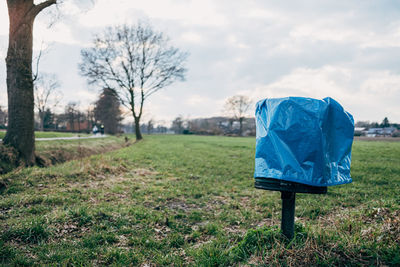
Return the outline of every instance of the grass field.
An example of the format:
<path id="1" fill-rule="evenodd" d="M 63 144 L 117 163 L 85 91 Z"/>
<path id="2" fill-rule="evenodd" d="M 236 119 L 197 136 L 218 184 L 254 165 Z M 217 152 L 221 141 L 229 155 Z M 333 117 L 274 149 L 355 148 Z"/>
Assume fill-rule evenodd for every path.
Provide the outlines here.
<path id="1" fill-rule="evenodd" d="M 45 138 L 64 137 L 69 137 L 76 136 L 79 134 L 77 133 L 59 132 L 44 132 L 36 131 L 35 133 L 35 137 L 38 138 Z M 6 133 L 5 131 L 0 131 L 0 139 L 3 139 Z M 83 136 L 88 136 L 87 134 L 83 134 L 81 133 L 78 135 Z"/>
<path id="2" fill-rule="evenodd" d="M 0 262 L 6 265 L 148 265 L 175 265 L 222 266 L 241 265 L 256 266 L 265 264 L 278 266 L 319 265 L 381 265 L 398 266 L 400 262 L 400 142 L 355 142 L 353 147 L 352 184 L 329 188 L 327 195 L 297 195 L 296 220 L 296 238 L 289 242 L 279 234 L 280 210 L 280 193 L 263 191 L 254 189 L 253 172 L 255 138 L 204 137 L 200 136 L 145 136 L 145 140 L 123 149 L 46 168 L 32 168 L 17 170 L 1 177 L 7 186 L 2 188 L 0 199 Z"/>

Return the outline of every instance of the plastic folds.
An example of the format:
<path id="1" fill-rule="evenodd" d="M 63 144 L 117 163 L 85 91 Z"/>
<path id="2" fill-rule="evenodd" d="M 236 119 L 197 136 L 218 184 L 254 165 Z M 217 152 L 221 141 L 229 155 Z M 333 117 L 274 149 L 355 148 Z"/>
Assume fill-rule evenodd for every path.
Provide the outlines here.
<path id="1" fill-rule="evenodd" d="M 258 102 L 256 106 L 256 133 L 255 178 L 272 178 L 301 183 L 313 186 L 330 186 L 353 182 L 350 176 L 351 153 L 354 131 L 354 121 L 352 115 L 345 111 L 339 103 L 329 97 L 321 100 L 299 97 L 285 97 L 287 98 L 266 99 Z"/>

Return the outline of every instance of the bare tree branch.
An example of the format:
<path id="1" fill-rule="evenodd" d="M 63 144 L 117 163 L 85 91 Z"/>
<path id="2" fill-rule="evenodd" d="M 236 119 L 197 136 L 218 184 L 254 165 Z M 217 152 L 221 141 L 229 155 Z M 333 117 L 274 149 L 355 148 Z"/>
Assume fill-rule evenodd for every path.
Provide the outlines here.
<path id="1" fill-rule="evenodd" d="M 244 121 L 247 112 L 253 102 L 252 101 L 249 97 L 242 95 L 236 95 L 227 99 L 224 106 L 224 111 L 235 120 L 239 122 L 240 126 L 240 130 L 239 131 L 240 135 L 242 135 L 243 123 L 243 119 Z"/>
<path id="2" fill-rule="evenodd" d="M 35 60 L 36 69 L 33 75 L 32 76 L 32 80 L 34 83 L 37 79 L 39 74 L 39 65 L 41 58 L 45 51 L 43 48 L 44 41 L 43 43 L 42 41 L 41 46 L 39 52 L 40 53 L 36 56 L 34 62 Z"/>
<path id="3" fill-rule="evenodd" d="M 31 12 L 31 14 L 35 16 L 39 13 L 45 8 L 57 3 L 57 0 L 48 0 L 44 2 L 43 2 L 33 6 L 33 7 L 30 12 Z"/>
<path id="4" fill-rule="evenodd" d="M 34 85 L 34 93 L 35 99 L 34 104 L 38 111 L 40 120 L 40 129 L 43 130 L 43 124 L 45 111 L 52 106 L 53 110 L 57 106 L 61 99 L 62 95 L 57 89 L 59 88 L 60 84 L 56 76 L 48 74 L 41 74 L 37 79 Z"/>
<path id="5" fill-rule="evenodd" d="M 89 84 L 96 84 L 102 87 L 113 88 L 121 102 L 121 104 L 130 109 L 135 120 L 137 139 L 141 139 L 141 135 L 139 127 L 139 122 L 142 115 L 145 101 L 152 94 L 178 80 L 184 80 L 186 69 L 184 64 L 188 55 L 179 51 L 178 49 L 168 45 L 168 39 L 160 32 L 155 31 L 147 24 L 139 23 L 132 26 L 125 25 L 108 28 L 101 34 L 95 37 L 92 48 L 81 50 L 82 62 L 79 66 L 81 75 L 86 76 Z"/>

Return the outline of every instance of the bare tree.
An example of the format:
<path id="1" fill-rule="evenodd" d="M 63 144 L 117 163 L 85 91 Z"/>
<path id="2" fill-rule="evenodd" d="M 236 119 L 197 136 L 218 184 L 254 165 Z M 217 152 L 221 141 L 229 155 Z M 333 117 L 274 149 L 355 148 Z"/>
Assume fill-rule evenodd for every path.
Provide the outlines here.
<path id="1" fill-rule="evenodd" d="M 67 130 L 69 130 L 73 132 L 78 130 L 79 129 L 75 129 L 77 119 L 79 111 L 79 103 L 75 102 L 69 102 L 65 107 L 65 116 L 67 119 Z M 79 125 L 79 120 L 78 123 Z M 69 124 L 69 128 L 68 126 Z"/>
<path id="2" fill-rule="evenodd" d="M 6 60 L 7 76 L 8 108 L 8 128 L 7 133 L 4 139 L 4 143 L 12 146 L 17 149 L 19 155 L 28 166 L 34 163 L 34 103 L 33 88 L 32 65 L 33 29 L 33 24 L 36 17 L 41 11 L 50 6 L 56 4 L 57 0 L 49 0 L 34 4 L 34 0 L 7 0 L 10 25 L 9 26 L 9 42 Z"/>
<path id="3" fill-rule="evenodd" d="M 151 134 L 153 132 L 154 128 L 154 123 L 155 123 L 154 119 L 150 119 L 149 121 L 148 119 L 147 126 L 147 134 Z"/>
<path id="4" fill-rule="evenodd" d="M 224 107 L 225 112 L 231 116 L 235 120 L 239 121 L 240 126 L 239 133 L 241 136 L 243 133 L 243 120 L 244 120 L 248 110 L 252 104 L 252 100 L 248 97 L 243 95 L 238 95 L 230 97 L 226 101 Z"/>
<path id="5" fill-rule="evenodd" d="M 61 92 L 56 89 L 60 86 L 57 78 L 53 73 L 52 75 L 48 74 L 44 74 L 39 76 L 35 81 L 34 86 L 35 106 L 38 110 L 40 122 L 40 130 L 44 131 L 43 130 L 44 116 L 47 109 L 54 109 L 58 105 L 60 101 L 62 96 Z"/>
<path id="6" fill-rule="evenodd" d="M 132 26 L 124 25 L 106 29 L 103 33 L 95 37 L 93 47 L 81 51 L 82 61 L 79 67 L 81 75 L 86 76 L 89 84 L 97 84 L 103 87 L 109 88 L 115 91 L 122 104 L 132 112 L 135 124 L 136 139 L 139 140 L 143 138 L 140 130 L 140 120 L 143 113 L 143 108 L 145 100 L 154 93 L 178 80 L 184 80 L 186 69 L 183 65 L 188 55 L 169 45 L 169 39 L 162 33 L 153 30 L 151 26 L 147 24 L 139 23 Z"/>
<path id="7" fill-rule="evenodd" d="M 184 120 L 182 116 L 180 114 L 179 116 L 175 118 L 172 122 L 171 128 L 175 133 L 176 134 L 182 134 L 184 130 Z"/>

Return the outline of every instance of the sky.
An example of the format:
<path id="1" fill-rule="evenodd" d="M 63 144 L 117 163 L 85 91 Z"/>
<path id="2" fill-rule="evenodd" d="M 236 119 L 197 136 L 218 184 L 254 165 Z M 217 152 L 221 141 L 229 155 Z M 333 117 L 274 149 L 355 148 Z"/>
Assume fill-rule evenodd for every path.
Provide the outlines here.
<path id="1" fill-rule="evenodd" d="M 150 119 L 167 124 L 180 114 L 185 118 L 197 118 L 223 115 L 223 106 L 227 98 L 236 95 L 247 95 L 255 102 L 266 98 L 300 96 L 321 99 L 329 96 L 336 100 L 359 121 L 382 121 L 385 116 L 392 122 L 400 122 L 400 1 L 378 0 L 353 1 L 349 0 L 283 0 L 247 0 L 98 0 L 92 5 L 76 0 L 65 0 L 57 12 L 54 7 L 39 15 L 34 26 L 34 49 L 36 54 L 41 47 L 46 47 L 46 53 L 41 57 L 40 72 L 56 74 L 60 81 L 64 104 L 77 100 L 83 110 L 98 97 L 100 88 L 87 85 L 85 77 L 79 76 L 78 65 L 81 61 L 80 50 L 91 46 L 93 35 L 102 32 L 105 27 L 123 24 L 134 24 L 139 20 L 148 21 L 153 27 L 169 36 L 173 45 L 181 50 L 190 53 L 186 65 L 188 70 L 185 82 L 177 82 L 152 95 L 145 104 L 144 121 Z M 8 43 L 8 17 L 6 1 L 0 1 L 0 57 L 5 59 Z M 7 105 L 5 60 L 0 62 L 0 106 Z M 251 108 L 249 116 L 255 112 Z"/>

